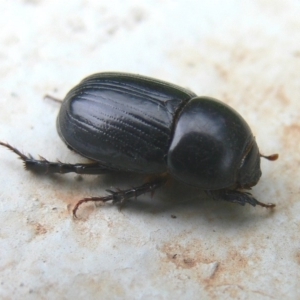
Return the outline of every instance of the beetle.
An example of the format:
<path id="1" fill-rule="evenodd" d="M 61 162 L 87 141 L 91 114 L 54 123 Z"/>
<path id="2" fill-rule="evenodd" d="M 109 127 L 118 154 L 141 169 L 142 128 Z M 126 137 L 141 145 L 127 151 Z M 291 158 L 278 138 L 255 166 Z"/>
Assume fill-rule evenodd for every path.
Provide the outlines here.
<path id="1" fill-rule="evenodd" d="M 152 175 L 150 180 L 143 185 L 125 190 L 108 190 L 109 196 L 85 198 L 77 202 L 72 211 L 75 218 L 79 206 L 83 203 L 91 201 L 112 201 L 121 205 L 127 200 L 158 189 L 171 177 L 205 191 L 212 199 L 219 199 L 244 205 L 247 203 L 253 206 L 259 205 L 263 207 L 272 208 L 276 205 L 261 203 L 249 193 L 244 191 L 256 185 L 261 177 L 260 158 L 263 157 L 269 160 L 277 160 L 278 154 L 266 156 L 260 154 L 257 144 L 249 126 L 239 113 L 221 101 L 205 96 L 200 97 L 191 91 L 170 83 L 144 76 L 114 72 L 106 72 L 92 75 L 84 79 L 67 93 L 62 103 L 57 119 L 57 130 L 60 137 L 70 149 L 94 162 L 90 163 L 67 164 L 60 162 L 50 162 L 43 158 L 39 160 L 35 159 L 30 155 L 26 156 L 17 149 L 2 141 L 0 144 L 14 152 L 23 160 L 26 170 L 42 173 L 65 173 L 74 172 L 78 174 L 100 174 L 124 171 Z"/>

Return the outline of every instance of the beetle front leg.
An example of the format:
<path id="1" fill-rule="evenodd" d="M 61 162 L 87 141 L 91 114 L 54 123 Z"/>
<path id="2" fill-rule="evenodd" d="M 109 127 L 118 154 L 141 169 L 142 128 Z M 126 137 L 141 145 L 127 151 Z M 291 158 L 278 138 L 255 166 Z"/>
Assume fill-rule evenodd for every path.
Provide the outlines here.
<path id="1" fill-rule="evenodd" d="M 257 205 L 268 208 L 273 208 L 277 205 L 273 204 L 266 204 L 259 201 L 255 198 L 249 193 L 236 190 L 222 189 L 224 190 L 207 190 L 206 193 L 215 200 L 222 200 L 234 203 L 237 203 L 244 206 L 247 203 L 255 207 Z"/>
<path id="2" fill-rule="evenodd" d="M 32 171 L 36 173 L 49 174 L 58 173 L 63 174 L 73 172 L 79 174 L 102 174 L 110 172 L 115 171 L 109 168 L 98 163 L 88 163 L 84 164 L 84 163 L 71 164 L 59 162 L 50 162 L 41 156 L 41 160 L 34 159 L 29 153 L 28 156 L 25 155 L 17 149 L 10 145 L 6 143 L 0 142 L 0 145 L 4 146 L 19 156 L 20 159 L 23 160 L 25 169 Z"/>
<path id="3" fill-rule="evenodd" d="M 88 202 L 103 202 L 112 201 L 114 205 L 115 204 L 120 204 L 120 206 L 124 205 L 124 204 L 128 199 L 132 198 L 136 198 L 139 196 L 149 192 L 153 195 L 155 190 L 165 184 L 167 180 L 167 176 L 163 174 L 149 182 L 146 183 L 140 186 L 124 190 L 115 190 L 117 191 L 108 190 L 106 191 L 110 193 L 110 195 L 102 197 L 95 197 L 85 198 L 78 201 L 73 209 L 73 215 L 76 219 L 77 218 L 76 214 L 78 209 L 81 204 Z"/>

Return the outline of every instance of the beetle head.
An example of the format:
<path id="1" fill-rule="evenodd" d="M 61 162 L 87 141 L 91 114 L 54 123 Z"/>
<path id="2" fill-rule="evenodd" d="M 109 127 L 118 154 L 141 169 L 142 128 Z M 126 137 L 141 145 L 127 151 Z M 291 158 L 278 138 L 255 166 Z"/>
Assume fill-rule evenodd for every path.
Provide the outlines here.
<path id="1" fill-rule="evenodd" d="M 256 185 L 260 178 L 262 173 L 260 167 L 260 155 L 258 147 L 256 142 L 253 138 L 253 142 L 247 147 L 246 152 L 242 160 L 239 170 L 237 178 L 237 186 L 240 188 L 250 188 L 255 185 Z"/>

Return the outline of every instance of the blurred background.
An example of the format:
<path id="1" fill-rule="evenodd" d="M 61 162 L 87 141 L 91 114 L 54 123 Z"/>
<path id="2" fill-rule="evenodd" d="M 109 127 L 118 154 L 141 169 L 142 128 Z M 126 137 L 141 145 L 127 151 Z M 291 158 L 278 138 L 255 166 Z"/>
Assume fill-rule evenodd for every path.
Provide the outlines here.
<path id="1" fill-rule="evenodd" d="M 84 159 L 69 151 L 57 135 L 55 124 L 60 104 L 44 99 L 45 93 L 62 99 L 69 90 L 86 76 L 96 72 L 117 71 L 136 73 L 165 80 L 190 89 L 199 95 L 206 95 L 220 99 L 236 109 L 250 124 L 262 154 L 280 153 L 279 161 L 274 162 L 262 161 L 262 178 L 252 191 L 253 195 L 262 202 L 271 202 L 277 205 L 274 211 L 213 201 L 200 191 L 180 184 L 173 184 L 158 191 L 153 198 L 149 194 L 129 203 L 122 211 L 109 204 L 97 206 L 93 204 L 81 206 L 78 220 L 73 220 L 71 210 L 76 201 L 84 197 L 105 195 L 105 189 L 115 187 L 123 188 L 143 182 L 143 178 L 133 176 L 78 176 L 70 174 L 65 176 L 37 176 L 24 170 L 21 161 L 12 153 L 1 147 L 0 166 L 0 299 L 11 299 L 176 299 L 300 299 L 300 205 L 299 201 L 300 125 L 300 2 L 295 0 L 235 0 L 215 1 L 177 0 L 117 1 L 75 0 L 71 1 L 19 0 L 0 0 L 0 139 L 36 157 L 40 154 L 50 160 L 58 159 L 65 162 L 84 162 Z"/>

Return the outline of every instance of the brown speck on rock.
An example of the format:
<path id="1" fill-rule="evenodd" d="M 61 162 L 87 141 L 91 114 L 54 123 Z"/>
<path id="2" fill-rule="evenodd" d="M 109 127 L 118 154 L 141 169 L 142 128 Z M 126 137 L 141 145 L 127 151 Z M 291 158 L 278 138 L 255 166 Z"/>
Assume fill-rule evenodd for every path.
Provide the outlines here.
<path id="1" fill-rule="evenodd" d="M 183 262 L 186 266 L 186 267 L 190 268 L 194 267 L 196 263 L 193 259 L 189 258 L 185 258 L 184 260 L 183 258 Z"/>
<path id="2" fill-rule="evenodd" d="M 300 250 L 296 255 L 296 261 L 300 266 Z"/>
<path id="3" fill-rule="evenodd" d="M 35 231 L 37 235 L 39 235 L 47 233 L 47 229 L 42 225 L 39 223 L 38 222 L 35 226 Z"/>

